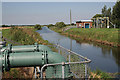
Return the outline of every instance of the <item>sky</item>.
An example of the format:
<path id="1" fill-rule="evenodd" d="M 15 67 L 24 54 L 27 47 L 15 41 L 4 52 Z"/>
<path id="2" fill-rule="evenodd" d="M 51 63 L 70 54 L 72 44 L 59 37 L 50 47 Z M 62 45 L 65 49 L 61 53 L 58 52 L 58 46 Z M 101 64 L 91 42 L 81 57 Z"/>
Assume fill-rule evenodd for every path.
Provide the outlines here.
<path id="1" fill-rule="evenodd" d="M 71 8 L 72 18 L 72 22 L 76 23 L 75 22 L 75 21 L 82 20 L 88 20 L 92 18 L 95 14 L 100 14 L 101 12 L 101 10 L 104 6 L 105 4 L 108 8 L 110 7 L 112 8 L 115 4 L 115 2 L 8 2 L 5 0 L 6 1 L 2 2 L 2 24 L 10 24 L 8 25 L 15 24 L 42 24 L 40 25 L 47 24 L 55 24 L 56 22 L 60 22 L 62 21 L 66 23 L 66 24 L 70 23 L 70 10 Z"/>
<path id="2" fill-rule="evenodd" d="M 3 2 L 116 2 L 118 0 L 0 0 Z"/>

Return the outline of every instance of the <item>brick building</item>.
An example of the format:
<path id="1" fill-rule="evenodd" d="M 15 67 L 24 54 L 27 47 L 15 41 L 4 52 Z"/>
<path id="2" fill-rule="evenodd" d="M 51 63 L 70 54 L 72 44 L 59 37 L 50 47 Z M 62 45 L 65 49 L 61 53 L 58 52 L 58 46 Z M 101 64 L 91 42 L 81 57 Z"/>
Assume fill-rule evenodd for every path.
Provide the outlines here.
<path id="1" fill-rule="evenodd" d="M 76 26 L 79 28 L 92 28 L 92 22 L 94 21 L 90 20 L 79 20 L 81 21 L 76 21 Z"/>

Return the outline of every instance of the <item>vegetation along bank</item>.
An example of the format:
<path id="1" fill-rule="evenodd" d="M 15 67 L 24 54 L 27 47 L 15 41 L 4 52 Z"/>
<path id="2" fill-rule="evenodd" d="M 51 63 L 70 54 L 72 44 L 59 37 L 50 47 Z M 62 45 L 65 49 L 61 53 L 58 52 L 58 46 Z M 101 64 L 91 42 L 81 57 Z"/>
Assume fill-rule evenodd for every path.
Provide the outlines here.
<path id="1" fill-rule="evenodd" d="M 54 31 L 70 37 L 74 39 L 79 42 L 82 41 L 88 41 L 95 42 L 107 45 L 116 47 L 120 47 L 120 42 L 119 37 L 120 37 L 119 33 L 119 29 L 115 29 L 111 28 L 110 29 L 104 28 L 92 28 L 88 29 L 80 28 L 73 28 L 66 31 L 62 31 L 63 29 L 64 28 L 50 27 L 50 29 L 52 29 Z"/>

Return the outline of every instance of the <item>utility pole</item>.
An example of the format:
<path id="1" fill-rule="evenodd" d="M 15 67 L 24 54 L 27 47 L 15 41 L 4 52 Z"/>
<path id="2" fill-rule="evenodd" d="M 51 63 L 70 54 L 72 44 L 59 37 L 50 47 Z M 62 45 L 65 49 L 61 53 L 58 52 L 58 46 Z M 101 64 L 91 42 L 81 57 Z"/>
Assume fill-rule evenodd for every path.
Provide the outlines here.
<path id="1" fill-rule="evenodd" d="M 71 12 L 71 8 L 70 10 L 70 27 L 72 23 Z"/>
<path id="2" fill-rule="evenodd" d="M 71 61 L 71 57 L 72 45 L 72 39 L 70 39 L 70 47 L 69 58 L 69 63 Z M 72 23 L 71 11 L 71 8 L 70 10 L 70 27 Z"/>

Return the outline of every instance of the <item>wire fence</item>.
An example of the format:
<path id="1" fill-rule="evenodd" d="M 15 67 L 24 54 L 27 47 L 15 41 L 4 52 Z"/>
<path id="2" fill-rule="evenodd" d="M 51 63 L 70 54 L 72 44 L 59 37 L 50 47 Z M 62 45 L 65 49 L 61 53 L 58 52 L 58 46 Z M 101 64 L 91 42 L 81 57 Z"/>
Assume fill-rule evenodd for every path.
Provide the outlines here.
<path id="1" fill-rule="evenodd" d="M 54 45 L 54 48 L 55 46 L 58 50 L 58 53 L 62 55 L 66 60 L 68 62 L 63 63 L 65 62 L 53 64 L 45 64 L 41 69 L 41 78 L 72 78 L 70 77 L 75 78 L 88 78 L 89 74 L 89 64 L 91 61 L 91 60 L 85 57 L 83 57 L 83 56 L 76 53 L 59 45 Z"/>

